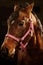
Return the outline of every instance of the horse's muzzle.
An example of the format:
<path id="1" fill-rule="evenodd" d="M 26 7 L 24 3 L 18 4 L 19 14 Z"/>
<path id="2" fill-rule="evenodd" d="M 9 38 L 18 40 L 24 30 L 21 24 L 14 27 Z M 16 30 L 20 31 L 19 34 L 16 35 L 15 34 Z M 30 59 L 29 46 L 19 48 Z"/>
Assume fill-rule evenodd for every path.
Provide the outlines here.
<path id="1" fill-rule="evenodd" d="M 5 46 L 5 48 L 2 48 L 1 51 L 1 55 L 4 57 L 8 56 L 8 50 Z"/>

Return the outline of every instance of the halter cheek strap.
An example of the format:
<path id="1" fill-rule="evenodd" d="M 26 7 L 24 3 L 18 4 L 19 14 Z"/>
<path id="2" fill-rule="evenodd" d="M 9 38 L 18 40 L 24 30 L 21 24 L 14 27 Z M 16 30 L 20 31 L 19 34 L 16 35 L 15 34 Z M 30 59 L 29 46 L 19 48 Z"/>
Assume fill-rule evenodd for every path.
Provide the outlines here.
<path id="1" fill-rule="evenodd" d="M 27 41 L 25 45 L 21 42 L 24 41 L 27 36 L 30 35 L 31 32 L 31 38 L 33 36 L 34 30 L 33 24 L 31 20 L 30 21 L 30 26 L 28 30 L 25 34 L 21 39 L 16 37 L 12 35 L 7 33 L 6 36 L 7 37 L 9 37 L 17 41 L 18 42 L 21 40 L 20 44 L 23 50 L 27 45 L 28 45 L 28 43 Z"/>
<path id="2" fill-rule="evenodd" d="M 25 34 L 21 39 L 22 40 L 24 40 L 27 36 L 27 35 L 31 35 L 32 38 L 34 31 L 33 23 L 31 22 L 30 21 L 30 26 L 28 30 Z M 30 33 L 31 33 L 32 34 L 30 34 Z"/>

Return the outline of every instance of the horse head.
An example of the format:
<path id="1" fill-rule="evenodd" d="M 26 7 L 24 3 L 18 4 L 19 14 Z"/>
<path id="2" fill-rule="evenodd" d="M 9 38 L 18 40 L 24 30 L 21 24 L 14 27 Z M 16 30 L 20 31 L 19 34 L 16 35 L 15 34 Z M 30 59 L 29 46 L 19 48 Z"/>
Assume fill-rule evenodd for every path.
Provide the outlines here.
<path id="1" fill-rule="evenodd" d="M 31 38 L 33 37 L 34 38 L 33 41 L 34 41 L 33 44 L 34 42 L 33 46 L 37 45 L 36 44 L 36 40 L 35 29 L 34 27 L 37 27 L 37 24 L 35 16 L 32 14 L 32 10 L 34 5 L 34 3 L 28 5 L 24 8 L 21 8 L 17 3 L 14 7 L 14 12 L 9 18 L 7 21 L 8 25 L 8 30 L 6 36 L 5 34 L 5 38 L 3 43 L 1 47 L 3 49 L 3 53 L 7 54 L 5 53 L 8 52 L 8 55 L 11 56 L 15 54 L 16 48 L 21 48 L 22 49 L 26 48 L 29 44 L 28 44 Z M 27 44 L 27 42 L 28 42 L 28 43 Z M 32 44 L 32 43 L 31 42 L 31 44 Z"/>

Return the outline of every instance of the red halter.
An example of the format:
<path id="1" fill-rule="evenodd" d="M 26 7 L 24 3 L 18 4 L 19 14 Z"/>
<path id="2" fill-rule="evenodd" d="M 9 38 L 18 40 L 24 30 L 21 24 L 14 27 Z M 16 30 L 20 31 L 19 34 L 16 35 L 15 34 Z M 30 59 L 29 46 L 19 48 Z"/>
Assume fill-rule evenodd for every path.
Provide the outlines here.
<path id="1" fill-rule="evenodd" d="M 27 36 L 30 35 L 31 32 L 31 38 L 33 36 L 33 33 L 34 33 L 34 27 L 32 21 L 30 20 L 30 26 L 28 30 L 22 38 L 18 38 L 8 33 L 6 34 L 6 37 L 9 37 L 15 40 L 18 42 L 20 41 L 20 45 L 21 45 L 22 49 L 25 49 L 28 44 L 28 42 L 27 41 L 25 45 L 21 42 L 24 41 Z M 21 40 L 21 41 L 20 40 Z"/>

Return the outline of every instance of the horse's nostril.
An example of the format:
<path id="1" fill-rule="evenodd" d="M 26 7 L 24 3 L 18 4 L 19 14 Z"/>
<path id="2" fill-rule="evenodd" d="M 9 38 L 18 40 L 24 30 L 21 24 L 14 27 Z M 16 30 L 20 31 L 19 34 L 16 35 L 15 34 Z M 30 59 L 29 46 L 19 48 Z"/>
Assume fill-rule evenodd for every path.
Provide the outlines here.
<path id="1" fill-rule="evenodd" d="M 8 49 L 6 48 L 2 48 L 1 52 L 3 53 L 1 54 L 5 56 L 8 55 Z"/>

